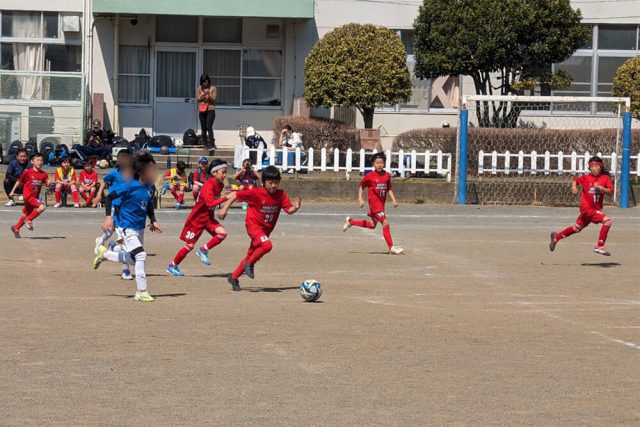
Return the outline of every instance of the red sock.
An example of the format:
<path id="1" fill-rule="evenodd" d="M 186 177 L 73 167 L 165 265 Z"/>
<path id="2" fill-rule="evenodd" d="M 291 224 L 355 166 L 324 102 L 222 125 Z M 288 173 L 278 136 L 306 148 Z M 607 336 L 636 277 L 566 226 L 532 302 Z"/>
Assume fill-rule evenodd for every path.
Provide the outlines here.
<path id="1" fill-rule="evenodd" d="M 227 237 L 227 233 L 222 233 L 214 236 L 204 245 L 200 248 L 200 250 L 206 252 L 208 251 L 219 244 Z"/>
<path id="2" fill-rule="evenodd" d="M 184 192 L 177 194 L 177 202 L 181 204 L 185 203 L 184 202 Z"/>
<path id="3" fill-rule="evenodd" d="M 78 191 L 76 190 L 74 191 L 72 191 L 72 197 L 74 201 L 74 204 L 79 204 L 79 198 Z"/>
<path id="4" fill-rule="evenodd" d="M 390 227 L 388 224 L 387 226 L 383 226 L 383 235 L 386 242 L 389 248 L 389 249 L 393 246 L 393 242 L 392 237 L 390 231 Z"/>
<path id="5" fill-rule="evenodd" d="M 263 256 L 272 250 L 272 244 L 269 239 L 258 246 L 253 253 L 248 259 L 248 263 L 251 265 L 255 265 L 256 262 L 260 260 Z"/>
<path id="6" fill-rule="evenodd" d="M 200 191 L 199 193 L 199 191 L 194 191 L 193 193 L 193 197 L 195 201 L 197 201 L 199 196 Z"/>
<path id="7" fill-rule="evenodd" d="M 608 220 L 604 222 L 602 226 L 599 234 L 599 238 L 597 244 L 599 247 L 604 246 L 607 239 L 607 236 L 609 231 L 611 227 L 611 222 L 612 221 Z"/>
<path id="8" fill-rule="evenodd" d="M 88 194 L 89 193 L 84 192 L 80 192 L 82 193 L 79 193 L 81 197 L 82 197 L 85 202 L 87 202 Z"/>
<path id="9" fill-rule="evenodd" d="M 176 266 L 180 264 L 189 253 L 192 249 L 192 247 L 189 247 L 185 245 L 185 246 L 180 249 L 175 256 L 172 262 Z"/>
<path id="10" fill-rule="evenodd" d="M 89 205 L 90 205 L 93 199 L 94 195 L 93 193 L 87 193 L 88 195 L 85 199 L 86 204 Z"/>
<path id="11" fill-rule="evenodd" d="M 565 229 L 556 234 L 555 238 L 556 242 L 562 239 L 570 236 L 576 233 L 575 226 L 570 226 L 572 227 L 568 227 Z"/>
<path id="12" fill-rule="evenodd" d="M 56 190 L 54 191 L 56 203 L 61 203 L 62 192 L 58 190 Z"/>
<path id="13" fill-rule="evenodd" d="M 31 221 L 32 221 L 39 216 L 41 212 L 36 209 L 34 209 L 26 218 L 26 220 Z"/>
<path id="14" fill-rule="evenodd" d="M 242 276 L 242 275 L 244 272 L 244 264 L 247 258 L 245 256 L 240 263 L 233 272 L 231 276 L 233 279 L 237 279 Z"/>
<path id="15" fill-rule="evenodd" d="M 25 219 L 25 214 L 21 215 L 19 219 L 15 225 L 14 224 L 14 228 L 17 230 L 21 230 L 19 229 L 24 225 Z"/>
<path id="16" fill-rule="evenodd" d="M 374 229 L 375 227 L 373 223 L 369 221 L 365 220 L 356 220 L 350 219 L 349 222 L 352 226 L 362 227 L 365 228 Z"/>
<path id="17" fill-rule="evenodd" d="M 176 200 L 178 200 L 178 195 L 176 191 L 177 190 L 170 190 L 171 194 L 173 195 Z"/>

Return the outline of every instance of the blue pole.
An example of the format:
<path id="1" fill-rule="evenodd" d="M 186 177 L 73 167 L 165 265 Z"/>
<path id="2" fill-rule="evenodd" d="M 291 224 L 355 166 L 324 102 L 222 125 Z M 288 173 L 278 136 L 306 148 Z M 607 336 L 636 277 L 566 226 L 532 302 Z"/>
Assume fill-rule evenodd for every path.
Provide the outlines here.
<path id="1" fill-rule="evenodd" d="M 468 123 L 468 111 L 465 106 L 464 108 L 460 110 L 459 124 L 460 128 L 459 130 L 460 134 L 459 138 L 458 183 L 458 187 L 457 204 L 467 204 L 467 151 Z"/>
<path id="2" fill-rule="evenodd" d="M 619 206 L 622 208 L 629 208 L 630 186 L 630 178 L 631 134 L 631 112 L 625 112 L 623 116 L 622 153 L 622 159 L 620 181 L 620 197 Z"/>

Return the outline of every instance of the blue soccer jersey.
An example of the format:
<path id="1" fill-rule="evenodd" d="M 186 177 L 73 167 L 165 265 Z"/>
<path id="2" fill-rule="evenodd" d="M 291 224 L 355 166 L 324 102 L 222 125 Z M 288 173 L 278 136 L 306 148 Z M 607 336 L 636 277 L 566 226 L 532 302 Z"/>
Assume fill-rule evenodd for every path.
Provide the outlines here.
<path id="1" fill-rule="evenodd" d="M 146 218 L 149 211 L 149 206 L 152 205 L 155 192 L 155 186 L 144 184 L 136 180 L 120 184 L 116 190 L 116 197 L 113 202 L 113 206 L 116 214 L 114 216 L 118 227 L 124 229 L 141 230 L 145 228 Z"/>
<path id="2" fill-rule="evenodd" d="M 108 187 L 111 187 L 118 184 L 123 181 L 122 180 L 122 176 L 120 171 L 119 168 L 114 168 L 108 174 L 104 176 L 103 180 Z"/>

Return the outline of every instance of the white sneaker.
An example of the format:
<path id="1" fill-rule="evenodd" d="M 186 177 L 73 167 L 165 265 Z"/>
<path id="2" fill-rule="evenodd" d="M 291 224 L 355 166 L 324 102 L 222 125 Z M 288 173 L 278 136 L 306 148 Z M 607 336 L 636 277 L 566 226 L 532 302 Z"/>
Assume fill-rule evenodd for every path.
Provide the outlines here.
<path id="1" fill-rule="evenodd" d="M 155 300 L 148 292 L 149 291 L 137 291 L 134 296 L 135 301 L 147 302 L 151 302 Z"/>
<path id="2" fill-rule="evenodd" d="M 74 204 L 73 207 L 76 208 L 80 208 L 80 205 L 78 204 Z"/>
<path id="3" fill-rule="evenodd" d="M 396 246 L 392 246 L 390 250 L 389 251 L 390 254 L 396 255 L 400 254 L 404 252 L 404 250 L 402 247 Z"/>
<path id="4" fill-rule="evenodd" d="M 351 226 L 352 228 L 352 224 L 350 223 L 351 217 L 347 216 L 346 215 L 345 220 L 343 226 L 343 232 L 346 232 Z"/>
<path id="5" fill-rule="evenodd" d="M 61 207 L 61 203 L 57 203 L 52 206 L 55 208 L 59 208 Z"/>
<path id="6" fill-rule="evenodd" d="M 14 204 L 16 203 L 12 200 L 10 200 L 4 205 L 8 207 L 16 205 Z"/>
<path id="7" fill-rule="evenodd" d="M 121 278 L 124 280 L 132 280 L 134 279 L 133 275 L 132 275 L 130 270 L 123 270 L 121 274 Z"/>
<path id="8" fill-rule="evenodd" d="M 98 252 L 98 248 L 101 246 L 103 246 L 103 241 L 101 237 L 99 237 L 95 239 L 95 243 L 94 254 L 97 254 Z"/>

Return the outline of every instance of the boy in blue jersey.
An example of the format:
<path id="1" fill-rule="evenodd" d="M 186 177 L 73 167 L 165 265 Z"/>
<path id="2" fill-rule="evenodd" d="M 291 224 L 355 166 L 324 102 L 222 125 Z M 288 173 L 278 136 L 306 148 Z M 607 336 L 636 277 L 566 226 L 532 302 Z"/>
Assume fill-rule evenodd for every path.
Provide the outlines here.
<path id="1" fill-rule="evenodd" d="M 118 232 L 124 239 L 122 246 L 114 246 L 109 250 L 103 246 L 99 247 L 93 263 L 94 270 L 98 268 L 103 260 L 125 263 L 135 266 L 135 277 L 137 289 L 134 297 L 136 301 L 150 302 L 155 300 L 148 294 L 145 265 L 147 255 L 143 247 L 144 230 L 147 216 L 150 220 L 149 229 L 161 233 L 162 229 L 155 217 L 153 202 L 155 191 L 154 183 L 158 176 L 158 170 L 152 155 L 148 152 L 140 152 L 134 156 L 133 167 L 134 179 L 119 185 L 108 195 L 112 200 L 112 212 Z"/>
<path id="2" fill-rule="evenodd" d="M 109 188 L 110 193 L 122 183 L 128 181 L 133 178 L 132 169 L 133 153 L 130 149 L 125 149 L 118 152 L 117 159 L 117 166 L 104 177 L 97 192 L 96 200 L 96 204 L 101 203 L 105 188 Z M 112 214 L 112 201 L 116 198 L 112 197 L 106 197 L 104 201 L 105 213 L 105 218 L 101 227 L 102 233 L 99 237 L 95 239 L 95 254 L 97 254 L 99 247 L 104 245 L 112 236 L 116 227 L 114 221 Z M 121 277 L 125 280 L 133 280 L 128 264 L 123 263 Z M 120 235 L 117 240 L 121 241 Z"/>

